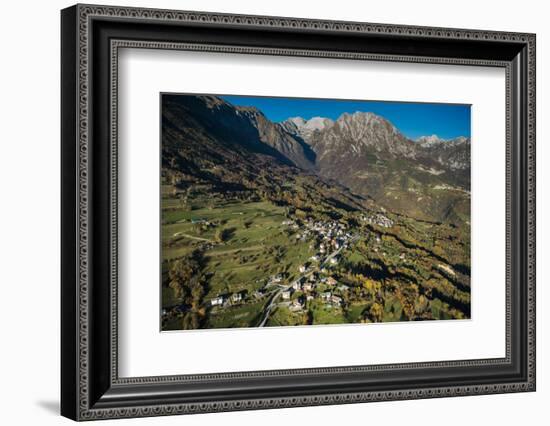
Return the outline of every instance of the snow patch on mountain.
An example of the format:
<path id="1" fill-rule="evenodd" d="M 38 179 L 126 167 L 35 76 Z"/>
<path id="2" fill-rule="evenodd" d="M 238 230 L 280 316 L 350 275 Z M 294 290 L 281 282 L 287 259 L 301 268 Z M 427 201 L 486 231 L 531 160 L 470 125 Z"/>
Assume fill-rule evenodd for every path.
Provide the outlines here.
<path id="1" fill-rule="evenodd" d="M 307 120 L 301 117 L 292 117 L 280 123 L 279 123 L 281 127 L 291 134 L 298 136 L 308 143 L 316 132 L 319 132 L 330 127 L 334 124 L 333 120 L 323 117 L 312 117 L 311 119 Z"/>
<path id="2" fill-rule="evenodd" d="M 420 146 L 424 148 L 439 147 L 443 147 L 447 146 L 448 147 L 455 146 L 467 143 L 469 143 L 470 139 L 463 136 L 459 136 L 454 138 L 448 139 L 444 139 L 434 134 L 429 136 L 422 136 L 416 139 L 416 141 Z"/>
<path id="3" fill-rule="evenodd" d="M 416 142 L 420 144 L 420 146 L 425 147 L 430 147 L 441 143 L 445 141 L 444 140 L 440 138 L 435 134 L 428 136 L 422 136 L 416 139 Z"/>

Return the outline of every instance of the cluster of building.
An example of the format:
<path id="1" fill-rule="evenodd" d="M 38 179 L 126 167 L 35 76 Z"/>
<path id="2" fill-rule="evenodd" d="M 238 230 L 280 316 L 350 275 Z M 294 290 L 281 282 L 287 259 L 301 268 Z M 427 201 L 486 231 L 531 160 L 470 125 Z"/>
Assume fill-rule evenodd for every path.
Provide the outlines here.
<path id="1" fill-rule="evenodd" d="M 336 286 L 338 282 L 334 277 L 330 276 L 326 277 L 319 274 L 320 273 L 313 272 L 307 277 L 303 277 L 294 281 L 289 289 L 296 291 L 310 292 L 314 290 L 320 284 L 325 284 L 331 286 Z"/>
<path id="2" fill-rule="evenodd" d="M 376 213 L 378 214 L 370 215 L 363 215 L 361 216 L 361 220 L 370 224 L 372 224 L 380 226 L 385 228 L 389 228 L 393 226 L 395 222 L 384 215 L 380 213 Z"/>
<path id="3" fill-rule="evenodd" d="M 319 293 L 318 298 L 324 302 L 324 303 L 333 307 L 341 307 L 344 302 L 341 296 L 337 295 L 330 291 Z M 304 310 L 306 301 L 310 301 L 314 299 L 314 296 L 310 294 L 306 296 L 301 296 L 291 301 L 288 308 L 292 311 Z"/>
<path id="4" fill-rule="evenodd" d="M 352 234 L 347 229 L 346 224 L 335 221 L 316 221 L 309 219 L 305 221 L 304 225 L 306 229 L 320 237 L 323 242 L 320 245 L 324 246 L 326 250 L 330 245 L 336 249 L 338 249 L 352 238 Z"/>
<path id="5" fill-rule="evenodd" d="M 336 295 L 329 291 L 322 293 L 321 294 L 321 299 L 326 303 L 330 304 L 334 306 L 340 306 L 343 304 L 343 300 L 341 296 Z"/>
<path id="6" fill-rule="evenodd" d="M 350 290 L 348 286 L 344 285 L 337 286 L 339 282 L 332 276 L 325 277 L 313 272 L 308 278 L 303 277 L 293 282 L 291 286 L 283 291 L 281 295 L 283 301 L 292 301 L 290 305 L 290 310 L 296 310 L 303 309 L 306 301 L 311 301 L 318 298 L 326 303 L 341 306 L 342 302 L 342 298 L 336 295 L 332 298 L 327 299 L 326 294 L 333 295 L 332 291 L 321 293 L 317 293 L 316 290 L 319 285 L 323 284 L 342 291 Z M 292 300 L 293 293 L 299 291 L 303 293 L 301 296 Z"/>
<path id="7" fill-rule="evenodd" d="M 291 301 L 292 288 L 283 292 L 283 301 L 290 301 L 289 310 L 296 311 L 304 309 L 306 301 L 311 301 L 317 298 L 324 302 L 324 303 L 334 307 L 341 307 L 343 304 L 343 298 L 336 294 L 331 291 L 327 291 L 317 294 L 306 294 L 296 298 Z"/>
<path id="8" fill-rule="evenodd" d="M 338 249 L 348 242 L 352 237 L 351 232 L 347 231 L 347 226 L 343 223 L 327 220 L 314 220 L 309 218 L 305 220 L 301 226 L 293 220 L 284 220 L 281 225 L 289 226 L 293 229 L 301 231 L 296 234 L 296 240 L 304 241 L 310 237 L 317 237 L 322 241 L 319 247 L 320 255 L 325 253 L 331 248 Z"/>
<path id="9" fill-rule="evenodd" d="M 210 300 L 210 305 L 214 307 L 215 306 L 223 306 L 228 303 L 233 304 L 237 304 L 243 301 L 244 297 L 244 291 L 240 291 L 242 292 L 235 292 L 228 296 L 229 295 L 220 295 L 211 299 Z"/>
<path id="10" fill-rule="evenodd" d="M 341 306 L 342 298 L 330 292 L 318 294 L 314 291 L 319 284 L 324 284 L 336 288 L 338 282 L 333 276 L 326 276 L 329 272 L 323 264 L 334 265 L 339 264 L 339 258 L 335 251 L 346 248 L 351 242 L 353 235 L 347 228 L 346 224 L 337 221 L 323 220 L 314 220 L 309 218 L 299 223 L 291 219 L 282 220 L 282 225 L 301 231 L 296 234 L 296 238 L 304 241 L 309 237 L 313 237 L 311 248 L 316 248 L 316 254 L 310 257 L 309 264 L 300 265 L 298 269 L 300 273 L 308 275 L 296 280 L 287 288 L 282 291 L 281 296 L 283 301 L 290 302 L 290 310 L 300 310 L 304 308 L 305 302 L 318 298 L 330 304 Z M 243 291 L 229 295 L 222 295 L 212 298 L 209 302 L 211 306 L 224 306 L 228 304 L 238 304 L 244 300 Z M 285 280 L 282 274 L 277 274 L 272 276 L 267 280 L 266 287 L 255 292 L 253 296 L 257 299 L 263 298 L 266 293 L 266 288 L 272 285 L 283 286 Z M 298 298 L 292 299 L 292 295 L 296 290 L 305 293 Z M 342 285 L 337 288 L 345 291 L 348 286 Z M 331 295 L 327 298 L 326 294 Z M 316 264 L 320 266 L 312 266 Z"/>

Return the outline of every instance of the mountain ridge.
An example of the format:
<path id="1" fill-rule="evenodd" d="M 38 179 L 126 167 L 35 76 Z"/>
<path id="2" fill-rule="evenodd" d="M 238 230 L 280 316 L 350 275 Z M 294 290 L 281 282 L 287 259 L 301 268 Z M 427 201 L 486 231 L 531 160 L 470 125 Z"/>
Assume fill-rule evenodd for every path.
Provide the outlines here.
<path id="1" fill-rule="evenodd" d="M 307 120 L 301 117 L 293 117 L 278 123 L 270 121 L 257 107 L 236 106 L 216 96 L 171 96 L 165 101 L 180 110 L 175 115 L 193 118 L 194 122 L 187 124 L 183 128 L 203 129 L 202 133 L 221 141 L 221 145 L 241 146 L 257 154 L 274 158 L 280 162 L 345 186 L 358 195 L 374 199 L 383 206 L 399 213 L 412 214 L 419 219 L 440 221 L 448 220 L 460 223 L 469 218 L 470 160 L 470 138 L 461 137 L 445 140 L 433 135 L 421 137 L 414 141 L 403 135 L 395 125 L 385 118 L 371 112 L 356 111 L 352 113 L 343 113 L 335 120 L 315 116 Z"/>

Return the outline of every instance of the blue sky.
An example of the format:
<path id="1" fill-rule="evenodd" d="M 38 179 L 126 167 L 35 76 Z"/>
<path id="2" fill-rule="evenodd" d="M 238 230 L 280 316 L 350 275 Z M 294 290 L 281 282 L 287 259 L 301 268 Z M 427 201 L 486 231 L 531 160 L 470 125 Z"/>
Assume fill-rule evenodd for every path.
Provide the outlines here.
<path id="1" fill-rule="evenodd" d="M 262 97 L 235 96 L 220 96 L 234 105 L 258 107 L 271 121 L 279 122 L 291 117 L 299 116 L 308 119 L 317 116 L 326 117 L 335 120 L 344 112 L 352 113 L 356 111 L 371 112 L 384 117 L 391 122 L 406 136 L 412 139 L 435 134 L 444 139 L 448 139 L 460 136 L 471 137 L 470 110 L 470 105 L 425 103 L 344 100 Z"/>

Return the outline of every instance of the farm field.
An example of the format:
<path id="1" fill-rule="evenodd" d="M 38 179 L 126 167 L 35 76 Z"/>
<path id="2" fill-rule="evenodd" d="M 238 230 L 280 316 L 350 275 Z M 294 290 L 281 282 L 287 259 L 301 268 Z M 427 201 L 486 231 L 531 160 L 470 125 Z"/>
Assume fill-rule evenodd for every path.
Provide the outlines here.
<path id="1" fill-rule="evenodd" d="M 237 293 L 249 296 L 266 286 L 269 277 L 283 273 L 289 280 L 298 274 L 298 266 L 306 262 L 313 252 L 308 243 L 292 241 L 286 227 L 280 224 L 285 220 L 284 209 L 267 202 L 254 202 L 248 203 L 234 202 L 220 203 L 214 208 L 202 207 L 207 198 L 193 200 L 193 207 L 189 212 L 179 209 L 175 200 L 164 203 L 162 233 L 163 276 L 167 278 L 168 270 L 167 265 L 171 260 L 186 256 L 198 249 L 202 251 L 203 264 L 200 272 L 209 278 L 204 297 L 206 301 L 220 295 L 229 295 Z M 262 301 L 241 306 L 234 306 L 229 309 L 211 309 L 208 321 L 208 328 L 247 326 L 251 324 L 264 306 Z M 165 309 L 177 305 L 181 302 L 169 287 L 163 287 L 163 305 Z M 221 240 L 219 232 L 226 233 Z"/>
<path id="2" fill-rule="evenodd" d="M 166 194 L 162 212 L 163 270 L 163 330 L 180 329 L 186 317 L 185 328 L 216 328 L 288 326 L 399 321 L 416 316 L 427 319 L 464 318 L 463 314 L 455 306 L 462 308 L 469 303 L 469 289 L 466 284 L 457 288 L 449 274 L 458 274 L 447 263 L 460 265 L 464 251 L 460 246 L 450 251 L 448 243 L 462 232 L 453 227 L 435 226 L 405 219 L 386 227 L 366 219 L 364 214 L 356 213 L 348 222 L 314 219 L 315 211 L 305 220 L 293 218 L 288 209 L 267 201 L 243 201 L 210 194 L 188 197 L 184 206 L 174 197 Z M 174 267 L 182 259 L 197 265 L 194 270 L 184 270 L 189 281 L 196 280 L 198 292 L 192 288 L 186 295 L 173 285 L 175 276 Z M 445 264 L 434 265 L 434 257 Z M 439 297 L 434 300 L 428 298 L 435 292 Z"/>

